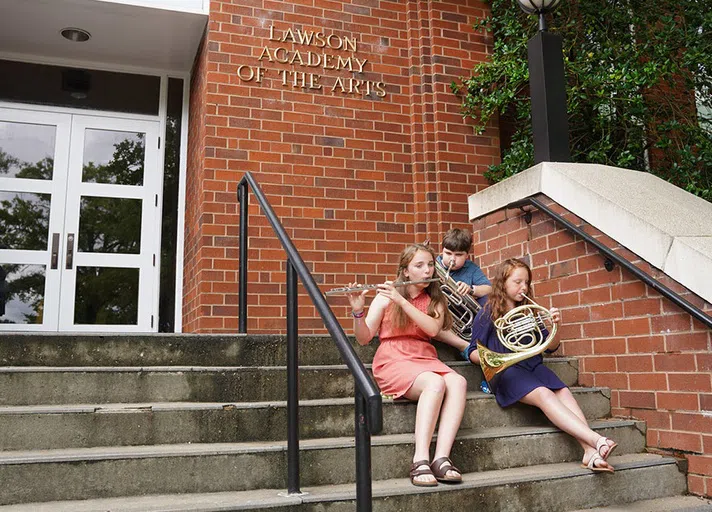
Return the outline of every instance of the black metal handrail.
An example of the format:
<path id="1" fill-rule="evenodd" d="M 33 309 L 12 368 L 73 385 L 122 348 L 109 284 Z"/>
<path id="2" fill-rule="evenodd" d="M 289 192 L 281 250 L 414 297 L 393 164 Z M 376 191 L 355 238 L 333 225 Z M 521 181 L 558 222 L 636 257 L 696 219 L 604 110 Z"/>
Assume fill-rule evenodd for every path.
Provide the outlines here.
<path id="1" fill-rule="evenodd" d="M 712 329 L 712 318 L 700 309 L 660 282 L 603 244 L 592 236 L 558 214 L 534 197 L 529 197 L 510 204 L 506 208 L 519 208 L 529 205 L 533 206 L 570 231 L 598 249 L 603 256 L 625 269 L 636 277 L 697 319 Z M 613 266 L 606 265 L 607 270 L 612 270 Z"/>
<path id="2" fill-rule="evenodd" d="M 247 186 L 249 185 L 287 255 L 286 301 L 287 305 L 287 369 L 288 391 L 287 407 L 288 417 L 288 494 L 299 494 L 298 377 L 297 340 L 298 336 L 297 305 L 297 275 L 302 282 L 355 381 L 355 419 L 357 510 L 361 512 L 370 511 L 372 503 L 370 435 L 382 431 L 382 399 L 379 391 L 352 347 L 334 314 L 318 287 L 311 274 L 251 172 L 246 172 L 238 186 L 238 200 L 240 204 L 239 249 L 239 333 L 247 334 L 248 201 Z"/>

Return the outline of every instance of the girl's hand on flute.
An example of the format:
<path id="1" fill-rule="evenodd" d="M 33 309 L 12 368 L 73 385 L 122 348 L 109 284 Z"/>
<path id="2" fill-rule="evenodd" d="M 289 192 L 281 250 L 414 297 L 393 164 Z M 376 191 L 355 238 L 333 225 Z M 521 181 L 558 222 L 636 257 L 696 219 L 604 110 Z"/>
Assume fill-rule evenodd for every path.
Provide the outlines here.
<path id="1" fill-rule="evenodd" d="M 384 283 L 378 285 L 378 294 L 383 296 L 392 302 L 398 303 L 399 299 L 405 300 L 403 296 L 399 293 L 393 285 L 393 281 L 387 281 Z"/>
<path id="2" fill-rule="evenodd" d="M 365 307 L 365 296 L 369 290 L 367 289 L 362 291 L 355 291 L 347 294 L 347 297 L 351 306 L 353 313 L 358 313 L 363 311 Z M 348 286 L 350 288 L 360 286 L 355 282 L 353 283 L 349 283 Z"/>

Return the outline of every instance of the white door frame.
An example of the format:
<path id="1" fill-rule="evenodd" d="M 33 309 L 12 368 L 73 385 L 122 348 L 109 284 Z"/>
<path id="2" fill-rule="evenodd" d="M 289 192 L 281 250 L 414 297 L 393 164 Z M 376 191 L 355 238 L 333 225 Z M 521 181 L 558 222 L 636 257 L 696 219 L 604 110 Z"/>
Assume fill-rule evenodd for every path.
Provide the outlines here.
<path id="1" fill-rule="evenodd" d="M 46 265 L 46 273 L 43 323 L 39 325 L 25 324 L 3 324 L 1 329 L 11 331 L 61 330 L 66 331 L 110 332 L 156 332 L 158 327 L 158 287 L 160 283 L 160 243 L 163 170 L 161 165 L 163 152 L 158 149 L 161 123 L 157 117 L 114 114 L 82 111 L 75 113 L 63 108 L 49 109 L 12 104 L 7 108 L 0 102 L 0 111 L 6 120 L 56 126 L 53 181 L 0 178 L 0 189 L 10 191 L 44 193 L 52 193 L 47 249 L 42 251 L 0 250 L 0 261 Z M 76 266 L 140 268 L 137 325 L 74 325 L 74 307 Z M 141 228 L 141 249 L 138 255 L 82 253 L 76 252 L 79 222 L 80 201 L 82 196 L 135 198 L 142 201 Z M 143 186 L 82 183 L 84 132 L 86 128 L 146 133 Z M 67 269 L 67 236 L 74 233 L 72 269 Z M 59 245 L 54 247 L 55 234 L 59 234 Z M 52 261 L 52 250 L 58 251 L 58 256 Z M 57 269 L 49 267 L 56 261 Z"/>
<path id="2" fill-rule="evenodd" d="M 67 187 L 66 216 L 64 234 L 64 246 L 59 331 L 97 332 L 102 326 L 95 324 L 75 324 L 74 319 L 77 267 L 92 267 L 135 268 L 139 269 L 137 325 L 104 325 L 102 330 L 125 332 L 155 332 L 157 328 L 158 294 L 153 292 L 158 283 L 160 252 L 160 211 L 159 206 L 162 202 L 162 183 L 163 173 L 158 164 L 159 122 L 83 115 L 73 116 Z M 81 200 L 83 196 L 141 200 L 140 254 L 79 253 L 78 246 Z M 86 183 L 82 181 L 86 129 L 108 130 L 122 132 L 139 132 L 145 134 L 145 145 L 143 185 L 139 186 L 98 183 Z M 67 261 L 71 252 L 73 256 L 71 264 Z"/>
<path id="3" fill-rule="evenodd" d="M 61 59 L 39 55 L 19 54 L 0 50 L 0 59 L 33 63 L 43 65 L 59 65 L 71 67 L 159 76 L 161 81 L 158 117 L 161 123 L 161 134 L 165 134 L 168 78 L 177 78 L 183 80 L 183 110 L 181 123 L 178 210 L 178 230 L 176 244 L 175 311 L 174 332 L 182 332 L 185 245 L 185 219 L 188 146 L 188 134 L 190 121 L 191 79 L 192 73 L 183 70 L 150 68 L 143 66 L 132 66 L 78 59 Z M 36 109 L 46 111 L 86 114 L 87 110 L 53 107 L 49 107 L 12 103 L 0 101 L 0 107 Z M 145 118 L 156 119 L 156 117 L 124 114 L 116 114 L 130 118 Z M 163 168 L 164 149 L 160 151 L 161 168 Z M 91 115 L 102 115 L 101 111 L 91 111 Z M 209 4 L 209 0 L 203 1 Z"/>
<path id="4" fill-rule="evenodd" d="M 56 127 L 55 134 L 53 180 L 41 180 L 0 177 L 0 191 L 51 194 L 47 247 L 42 250 L 30 250 L 0 249 L 0 262 L 5 263 L 33 264 L 45 266 L 45 288 L 42 324 L 2 324 L 3 331 L 56 330 L 59 316 L 59 296 L 61 275 L 58 259 L 52 260 L 52 249 L 61 254 L 61 236 L 57 246 L 53 247 L 53 233 L 59 233 L 63 230 L 66 184 L 65 177 L 68 166 L 71 123 L 71 116 L 66 114 L 8 109 L 0 107 L 0 115 L 5 121 L 52 126 Z"/>

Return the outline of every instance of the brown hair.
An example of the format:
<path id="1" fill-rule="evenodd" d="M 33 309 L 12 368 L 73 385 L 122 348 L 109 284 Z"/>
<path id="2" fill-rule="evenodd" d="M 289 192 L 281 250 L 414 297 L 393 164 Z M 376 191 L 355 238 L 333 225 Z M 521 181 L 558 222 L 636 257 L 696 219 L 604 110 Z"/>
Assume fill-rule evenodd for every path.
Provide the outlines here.
<path id="1" fill-rule="evenodd" d="M 472 237 L 469 231 L 465 229 L 454 228 L 446 232 L 442 243 L 443 247 L 451 251 L 458 252 L 469 252 L 472 245 Z"/>
<path id="2" fill-rule="evenodd" d="M 447 299 L 440 289 L 439 282 L 431 282 L 424 291 L 430 296 L 431 300 L 427 310 L 428 317 L 438 318 L 439 314 L 435 308 L 439 305 L 443 305 L 444 317 L 443 329 L 449 329 L 452 324 L 452 318 L 449 311 Z M 404 273 L 410 263 L 419 250 L 429 253 L 435 262 L 436 254 L 432 248 L 423 244 L 412 244 L 404 249 L 400 255 L 399 264 L 396 277 L 396 281 L 406 281 Z M 394 303 L 391 309 L 390 318 L 394 325 L 399 328 L 405 327 L 411 320 L 399 305 Z M 397 289 L 400 294 L 405 296 L 405 287 L 398 287 Z"/>
<path id="3" fill-rule="evenodd" d="M 534 293 L 531 282 L 532 280 L 532 272 L 529 266 L 524 262 L 518 259 L 507 259 L 498 266 L 495 271 L 495 275 L 492 281 L 492 291 L 489 295 L 487 306 L 489 307 L 491 316 L 493 321 L 505 315 L 508 310 L 505 286 L 506 281 L 517 268 L 525 268 L 528 274 L 528 287 L 527 296 L 533 299 Z M 523 301 L 514 305 L 518 306 L 524 303 Z"/>

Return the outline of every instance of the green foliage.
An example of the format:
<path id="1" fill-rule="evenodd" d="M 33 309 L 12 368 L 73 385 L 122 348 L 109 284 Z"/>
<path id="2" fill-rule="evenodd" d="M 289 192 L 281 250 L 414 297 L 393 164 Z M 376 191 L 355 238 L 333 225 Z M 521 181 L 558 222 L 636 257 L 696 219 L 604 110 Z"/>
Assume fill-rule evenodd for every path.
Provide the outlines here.
<path id="1" fill-rule="evenodd" d="M 712 202 L 712 11 L 707 0 L 597 0 L 578 2 L 571 0 L 560 4 L 553 14 L 547 16 L 550 31 L 561 34 L 564 42 L 564 62 L 567 79 L 567 102 L 572 160 L 649 171 Z M 511 144 L 503 148 L 502 162 L 490 168 L 486 176 L 493 181 L 498 181 L 530 167 L 533 161 L 527 58 L 527 41 L 537 30 L 537 17 L 525 15 L 514 0 L 490 0 L 492 15 L 474 26 L 475 30 L 486 31 L 493 39 L 493 54 L 489 60 L 476 66 L 471 77 L 452 85 L 452 90 L 462 95 L 464 114 L 474 120 L 476 130 L 482 132 L 498 114 L 504 123 L 512 126 Z M 695 109 L 695 90 L 698 94 L 699 109 Z"/>

